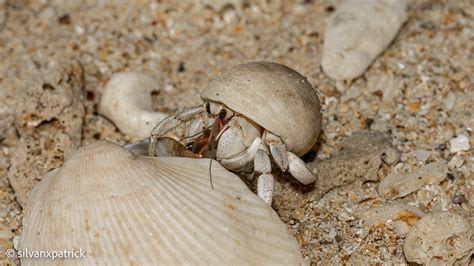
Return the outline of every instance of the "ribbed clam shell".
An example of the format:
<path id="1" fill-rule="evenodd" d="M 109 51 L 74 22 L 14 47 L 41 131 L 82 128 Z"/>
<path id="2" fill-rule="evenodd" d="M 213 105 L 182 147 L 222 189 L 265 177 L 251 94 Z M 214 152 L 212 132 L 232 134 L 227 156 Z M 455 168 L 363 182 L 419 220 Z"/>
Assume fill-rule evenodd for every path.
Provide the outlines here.
<path id="1" fill-rule="evenodd" d="M 64 264 L 106 264 L 110 265 L 135 264 L 297 264 L 302 261 L 298 245 L 274 211 L 248 189 L 237 176 L 227 171 L 216 162 L 212 162 L 212 189 L 210 181 L 208 159 L 173 158 L 162 158 L 137 156 L 115 144 L 107 142 L 94 142 L 79 150 L 59 169 L 47 175 L 33 191 L 28 203 L 28 211 L 24 218 L 20 249 L 38 250 L 86 249 L 86 258 L 61 260 Z M 23 259 L 24 264 L 43 264 L 51 260 Z"/>

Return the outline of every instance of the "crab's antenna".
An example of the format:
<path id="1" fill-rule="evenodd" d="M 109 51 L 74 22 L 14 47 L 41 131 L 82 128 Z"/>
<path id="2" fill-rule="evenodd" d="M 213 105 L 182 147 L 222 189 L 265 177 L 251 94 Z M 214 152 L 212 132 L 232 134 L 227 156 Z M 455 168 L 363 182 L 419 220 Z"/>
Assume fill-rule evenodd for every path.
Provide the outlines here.
<path id="1" fill-rule="evenodd" d="M 211 157 L 209 165 L 209 172 L 210 180 L 211 188 L 214 189 L 212 178 L 212 167 L 211 169 L 213 159 Z"/>
<path id="2" fill-rule="evenodd" d="M 219 139 L 224 131 L 229 128 L 229 125 L 227 124 L 225 124 L 224 127 L 223 127 L 215 138 L 217 140 Z"/>

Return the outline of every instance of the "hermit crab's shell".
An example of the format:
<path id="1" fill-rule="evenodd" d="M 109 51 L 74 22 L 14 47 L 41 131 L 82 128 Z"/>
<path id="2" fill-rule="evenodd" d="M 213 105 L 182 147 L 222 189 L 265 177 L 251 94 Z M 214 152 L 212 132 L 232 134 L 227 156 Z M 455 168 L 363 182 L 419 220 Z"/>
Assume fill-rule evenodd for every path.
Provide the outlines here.
<path id="1" fill-rule="evenodd" d="M 23 221 L 23 230 L 20 243 L 20 250 L 85 250 L 85 258 L 46 260 L 22 258 L 23 265 L 50 263 L 92 265 L 168 265 L 201 264 L 211 265 L 238 264 L 268 265 L 283 264 L 298 264 L 302 260 L 297 242 L 289 233 L 274 211 L 248 189 L 237 176 L 227 171 L 216 162 L 212 163 L 212 189 L 210 181 L 208 159 L 164 158 L 137 156 L 115 144 L 104 142 L 95 142 L 79 150 L 60 168 L 47 175 L 32 192 L 28 202 L 28 209 Z"/>
<path id="2" fill-rule="evenodd" d="M 213 101 L 222 103 L 233 110 L 251 119 L 264 128 L 281 137 L 288 149 L 299 155 L 303 155 L 313 147 L 316 142 L 320 132 L 321 122 L 320 102 L 316 91 L 304 76 L 289 67 L 275 63 L 258 61 L 241 64 L 224 71 L 220 76 L 210 82 L 201 94 L 201 98 L 205 101 Z"/>

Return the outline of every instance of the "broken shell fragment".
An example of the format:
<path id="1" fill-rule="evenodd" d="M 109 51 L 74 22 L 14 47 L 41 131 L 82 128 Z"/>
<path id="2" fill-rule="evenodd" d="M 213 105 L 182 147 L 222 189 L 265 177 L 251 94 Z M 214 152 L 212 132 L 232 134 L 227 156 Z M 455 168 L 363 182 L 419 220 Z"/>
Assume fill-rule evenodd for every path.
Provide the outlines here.
<path id="1" fill-rule="evenodd" d="M 250 191 L 237 176 L 229 172 L 217 163 L 212 164 L 212 181 L 209 172 L 209 159 L 164 158 L 137 156 L 115 144 L 107 142 L 95 142 L 80 149 L 60 168 L 49 173 L 32 192 L 27 205 L 27 212 L 24 218 L 20 249 L 45 250 L 84 249 L 87 258 L 71 260 L 59 259 L 53 261 L 22 258 L 23 265 L 51 263 L 83 264 L 106 264 L 110 265 L 129 264 L 147 265 L 154 264 L 172 265 L 183 264 L 204 264 L 208 265 L 237 264 L 273 265 L 278 264 L 299 264 L 302 260 L 298 244 L 290 234 L 273 209 Z"/>
<path id="2" fill-rule="evenodd" d="M 337 80 L 353 79 L 363 74 L 364 72 L 372 62 L 390 43 L 394 38 L 402 24 L 407 20 L 406 7 L 406 0 L 375 0 L 371 1 L 363 0 L 345 0 L 337 8 L 333 15 L 329 18 L 327 28 L 324 37 L 324 43 L 321 64 L 324 71 L 330 78 Z"/>
<path id="3" fill-rule="evenodd" d="M 158 90 L 158 82 L 153 78 L 148 75 L 130 72 L 124 73 L 119 73 L 114 75 L 107 84 L 100 101 L 99 108 L 99 112 L 103 115 L 108 118 L 118 127 L 120 131 L 128 135 L 141 138 L 148 137 L 156 124 L 163 119 L 169 114 L 152 111 L 151 93 Z"/>
<path id="4" fill-rule="evenodd" d="M 468 218 L 456 213 L 446 212 L 436 212 L 425 215 L 408 234 L 403 248 L 406 259 L 410 262 L 415 262 L 419 264 L 430 265 L 467 265 L 474 250 L 474 232 Z"/>
<path id="5" fill-rule="evenodd" d="M 447 165 L 443 162 L 434 162 L 424 166 L 412 173 L 403 175 L 395 172 L 391 173 L 384 179 L 380 182 L 378 190 L 380 195 L 384 198 L 394 199 L 403 197 L 409 194 L 419 190 L 425 185 L 436 184 L 442 181 L 446 178 L 448 171 Z"/>

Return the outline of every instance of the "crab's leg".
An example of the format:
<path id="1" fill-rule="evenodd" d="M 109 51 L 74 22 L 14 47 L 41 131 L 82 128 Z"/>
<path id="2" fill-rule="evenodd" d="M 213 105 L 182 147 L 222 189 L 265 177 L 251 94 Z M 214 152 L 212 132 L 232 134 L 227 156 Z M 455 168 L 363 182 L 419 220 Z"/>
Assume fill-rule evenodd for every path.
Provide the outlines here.
<path id="1" fill-rule="evenodd" d="M 202 106 L 198 106 L 193 108 L 187 109 L 175 115 L 167 117 L 155 126 L 152 131 L 148 148 L 148 155 L 155 156 L 156 147 L 156 143 L 159 138 L 164 136 L 169 131 L 177 127 L 183 123 L 192 119 L 199 115 L 205 116 L 206 111 Z"/>
<path id="2" fill-rule="evenodd" d="M 287 152 L 289 164 L 289 171 L 291 175 L 301 183 L 305 185 L 307 185 L 316 181 L 317 179 L 316 175 L 309 169 L 303 160 L 292 152 L 289 151 Z"/>
<path id="3" fill-rule="evenodd" d="M 272 133 L 266 130 L 263 136 L 264 143 L 270 147 L 270 152 L 272 156 L 273 159 L 279 168 L 285 173 L 288 168 L 289 163 L 288 160 L 286 147 L 283 142 L 279 137 Z"/>
<path id="4" fill-rule="evenodd" d="M 271 172 L 271 164 L 267 149 L 263 143 L 262 143 L 256 153 L 254 157 L 254 174 L 258 174 L 257 185 L 257 192 L 258 196 L 264 200 L 267 204 L 271 205 L 273 196 L 274 186 L 274 178 Z"/>
<path id="5" fill-rule="evenodd" d="M 139 155 L 144 156 L 148 155 L 149 139 L 150 138 L 148 138 L 128 144 L 123 147 L 136 155 Z"/>
<path id="6" fill-rule="evenodd" d="M 161 137 L 157 142 L 155 150 L 155 155 L 161 157 L 185 157 L 194 158 L 197 156 L 190 151 L 186 149 L 186 147 L 179 142 L 174 139 L 166 137 Z M 148 156 L 149 138 L 142 140 L 138 141 L 125 145 L 124 148 L 130 151 L 136 155 L 143 156 Z"/>
<path id="7" fill-rule="evenodd" d="M 267 131 L 266 131 L 264 135 L 264 142 L 270 147 L 270 151 L 273 158 L 279 168 L 283 171 L 289 170 L 290 174 L 301 183 L 305 185 L 315 182 L 317 178 L 314 174 L 298 156 L 291 152 L 286 150 L 286 147 L 281 139 L 277 136 Z"/>

